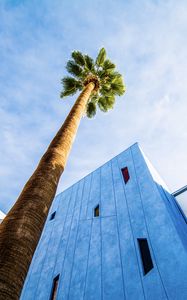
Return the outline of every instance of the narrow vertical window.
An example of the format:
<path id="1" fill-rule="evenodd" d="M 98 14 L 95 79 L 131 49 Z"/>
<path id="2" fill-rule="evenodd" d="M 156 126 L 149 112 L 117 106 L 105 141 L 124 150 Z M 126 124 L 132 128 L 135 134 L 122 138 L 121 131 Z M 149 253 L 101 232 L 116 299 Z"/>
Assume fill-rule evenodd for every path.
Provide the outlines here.
<path id="1" fill-rule="evenodd" d="M 153 264 L 149 248 L 148 244 L 147 239 L 143 238 L 139 239 L 138 240 L 139 246 L 142 262 L 144 272 L 144 276 L 145 275 L 154 267 Z"/>
<path id="2" fill-rule="evenodd" d="M 59 280 L 59 273 L 53 280 L 53 286 L 52 287 L 50 300 L 55 300 L 56 299 L 58 286 Z"/>
<path id="3" fill-rule="evenodd" d="M 127 167 L 125 167 L 121 169 L 123 176 L 125 184 L 127 183 L 130 177 L 129 172 Z"/>
<path id="4" fill-rule="evenodd" d="M 94 209 L 94 217 L 99 217 L 99 205 L 97 205 Z"/>
<path id="5" fill-rule="evenodd" d="M 56 211 L 52 213 L 50 217 L 50 220 L 53 220 L 55 218 L 56 212 Z"/>

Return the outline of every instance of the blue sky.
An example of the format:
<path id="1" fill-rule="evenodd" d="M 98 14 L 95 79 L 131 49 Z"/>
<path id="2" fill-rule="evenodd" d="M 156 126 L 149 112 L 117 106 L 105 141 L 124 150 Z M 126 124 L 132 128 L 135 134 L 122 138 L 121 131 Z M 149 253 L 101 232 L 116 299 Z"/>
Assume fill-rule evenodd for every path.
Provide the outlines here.
<path id="1" fill-rule="evenodd" d="M 187 107 L 186 103 L 187 95 L 186 75 L 187 71 L 187 1 L 158 1 L 92 0 L 52 0 L 1 0 L 0 5 L 0 98 L 0 140 L 0 207 L 5 213 L 12 206 L 27 180 L 34 170 L 45 149 L 65 118 L 76 97 L 61 101 L 59 97 L 61 89 L 60 80 L 65 74 L 65 65 L 70 56 L 71 51 L 76 49 L 95 57 L 99 48 L 105 47 L 110 58 L 115 62 L 125 79 L 127 90 L 126 94 L 117 100 L 114 110 L 107 114 L 99 113 L 92 121 L 83 117 L 65 172 L 62 177 L 59 185 L 58 192 L 69 186 L 132 144 L 137 141 L 172 191 L 187 184 L 187 157 L 186 153 L 187 145 Z"/>

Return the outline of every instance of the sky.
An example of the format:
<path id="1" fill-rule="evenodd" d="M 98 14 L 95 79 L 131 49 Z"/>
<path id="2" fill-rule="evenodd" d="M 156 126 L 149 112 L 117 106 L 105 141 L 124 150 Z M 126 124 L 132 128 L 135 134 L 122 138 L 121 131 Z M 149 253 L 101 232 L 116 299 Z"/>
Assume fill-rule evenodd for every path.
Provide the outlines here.
<path id="1" fill-rule="evenodd" d="M 64 173 L 61 178 L 57 193 L 62 191 L 137 141 L 146 155 L 164 180 L 172 192 L 187 184 L 187 107 L 186 103 L 187 95 L 187 86 L 186 82 L 187 68 L 187 0 L 164 0 L 130 0 L 93 0 L 0 0 L 0 7 L 0 150 L 0 209 L 7 213 L 16 200 L 24 185 L 34 170 L 39 160 L 56 132 L 63 122 L 75 100 L 76 96 L 61 100 L 59 96 L 62 88 L 60 80 L 66 74 L 65 65 L 73 50 L 79 50 L 95 58 L 98 50 L 104 46 L 110 59 L 114 61 L 124 78 L 127 89 L 125 95 L 117 99 L 115 108 L 107 114 L 99 112 L 94 119 L 83 118 Z M 184 208 L 187 212 L 187 199 L 183 198 Z"/>

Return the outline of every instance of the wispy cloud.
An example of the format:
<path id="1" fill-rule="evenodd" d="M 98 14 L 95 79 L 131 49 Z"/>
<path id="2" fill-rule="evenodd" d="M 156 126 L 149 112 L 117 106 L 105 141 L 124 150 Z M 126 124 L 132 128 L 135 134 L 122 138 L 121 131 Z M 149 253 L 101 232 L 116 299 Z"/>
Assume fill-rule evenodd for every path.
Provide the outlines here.
<path id="1" fill-rule="evenodd" d="M 110 56 L 114 60 L 125 77 L 127 92 L 125 96 L 118 100 L 115 109 L 107 114 L 100 114 L 93 120 L 83 119 L 64 174 L 60 182 L 58 192 L 70 185 L 136 141 L 139 141 L 144 151 L 168 184 L 172 190 L 186 184 L 187 162 L 186 153 L 187 144 L 186 121 L 187 105 L 186 107 L 187 87 L 185 82 L 187 61 L 186 57 L 187 47 L 186 35 L 187 29 L 187 5 L 186 1 L 114 1 L 58 1 L 36 1 L 9 1 L 1 1 L 0 7 L 1 13 L 0 63 L 1 67 L 0 81 L 1 97 L 0 105 L 1 135 L 1 146 L 0 150 L 1 164 L 1 180 L 0 185 L 1 201 L 0 208 L 5 211 L 11 207 L 26 181 L 31 174 L 45 149 L 66 115 L 75 98 L 63 102 L 59 100 L 60 84 L 60 79 L 64 73 L 64 65 L 73 49 L 79 49 L 94 56 L 99 48 L 104 45 Z"/>

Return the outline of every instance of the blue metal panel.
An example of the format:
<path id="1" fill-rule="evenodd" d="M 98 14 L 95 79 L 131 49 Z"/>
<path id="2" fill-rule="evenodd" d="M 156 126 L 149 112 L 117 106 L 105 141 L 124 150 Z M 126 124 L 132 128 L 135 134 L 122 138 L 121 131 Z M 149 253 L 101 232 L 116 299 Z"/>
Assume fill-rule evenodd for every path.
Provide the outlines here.
<path id="1" fill-rule="evenodd" d="M 61 274 L 59 282 L 59 289 L 57 297 L 57 299 L 67 299 L 69 291 L 69 287 L 70 283 L 73 264 L 74 257 L 76 246 L 78 227 L 80 216 L 81 207 L 83 190 L 84 186 L 84 180 L 79 181 L 79 187 L 76 199 L 75 206 L 73 213 L 73 217 L 71 227 L 70 234 L 66 250 L 66 253 L 64 261 L 63 268 L 61 271 Z"/>
<path id="2" fill-rule="evenodd" d="M 90 193 L 91 186 L 92 180 L 92 174 L 91 174 L 87 176 L 86 176 L 84 180 L 85 181 L 84 186 L 84 188 L 82 200 L 82 206 L 80 216 L 80 220 L 82 220 L 86 219 L 87 215 L 87 209 Z"/>
<path id="3" fill-rule="evenodd" d="M 101 194 L 100 187 L 100 168 L 98 169 L 92 173 L 92 182 L 91 186 L 90 197 L 88 202 L 87 211 L 87 219 L 89 219 L 93 217 L 94 207 L 95 209 L 96 205 L 101 204 L 100 201 L 100 192 Z M 100 210 L 101 216 L 102 214 L 102 207 Z"/>
<path id="4" fill-rule="evenodd" d="M 102 299 L 101 296 L 101 290 L 102 284 L 101 279 L 102 281 L 101 274 L 102 265 L 101 258 L 101 243 L 100 222 L 100 218 L 94 218 L 93 221 L 91 238 L 89 255 L 87 268 L 85 285 L 84 298 L 82 299 L 87 300 L 91 300 Z"/>
<path id="5" fill-rule="evenodd" d="M 101 204 L 102 216 L 109 216 L 114 215 L 116 214 L 115 207 L 114 197 L 113 186 L 112 176 L 111 167 L 111 161 L 102 166 L 101 169 Z"/>
<path id="6" fill-rule="evenodd" d="M 124 292 L 122 272 L 121 265 L 121 259 L 120 255 L 119 246 L 117 226 L 116 217 L 101 218 L 102 240 L 102 270 L 103 292 L 103 300 L 112 300 L 114 299 L 119 300 L 124 299 Z M 107 250 L 110 249 L 110 251 Z"/>
<path id="7" fill-rule="evenodd" d="M 69 295 L 69 299 L 73 300 L 82 299 L 83 299 L 84 293 L 85 280 L 86 276 L 87 266 L 88 254 L 90 242 L 92 220 L 83 220 L 85 221 L 80 221 L 79 225 L 78 234 L 75 253 L 74 262 L 71 279 Z"/>
<path id="8" fill-rule="evenodd" d="M 127 204 L 127 208 L 129 212 L 129 215 L 131 222 L 132 229 L 135 237 L 142 236 L 146 235 L 146 231 L 145 222 L 142 210 L 141 200 L 139 190 L 137 185 L 136 182 L 134 171 L 134 167 L 132 159 L 130 150 L 123 153 L 117 157 L 119 166 L 120 169 L 127 165 L 128 168 L 130 177 L 129 181 L 125 184 L 121 173 L 121 179 L 123 183 L 123 186 L 126 200 Z"/>
<path id="9" fill-rule="evenodd" d="M 59 244 L 57 258 L 56 256 L 55 268 L 53 274 L 53 279 L 57 274 L 61 274 L 61 271 L 63 267 L 66 254 L 67 250 L 68 241 L 69 241 L 70 234 L 73 218 L 72 211 L 74 211 L 75 206 L 77 203 L 77 197 L 79 186 L 79 184 L 77 184 L 73 186 L 71 190 L 71 200 L 68 209 L 65 221 L 64 227 L 61 233 L 60 243 Z M 51 280 L 51 284 L 52 286 L 52 282 Z"/>

